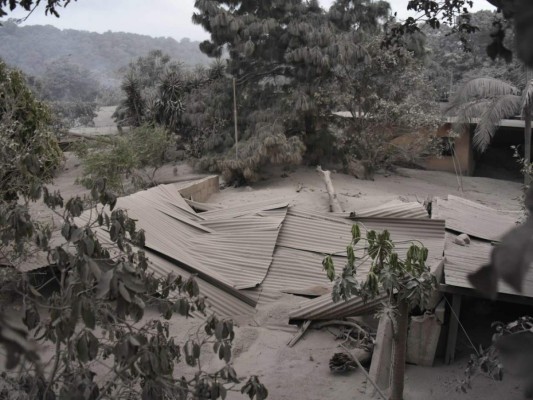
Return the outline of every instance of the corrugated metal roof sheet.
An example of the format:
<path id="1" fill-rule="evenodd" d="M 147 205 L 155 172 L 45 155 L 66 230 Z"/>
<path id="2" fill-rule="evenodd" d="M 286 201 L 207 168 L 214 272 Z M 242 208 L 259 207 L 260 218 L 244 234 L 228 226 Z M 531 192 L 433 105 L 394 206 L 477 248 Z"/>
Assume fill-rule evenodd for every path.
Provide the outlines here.
<path id="1" fill-rule="evenodd" d="M 251 204 L 246 207 L 229 208 L 215 215 L 207 213 L 196 214 L 181 197 L 175 185 L 163 185 L 118 199 L 116 207 L 128 210 L 128 215 L 137 220 L 137 226 L 146 231 L 146 247 L 181 263 L 207 279 L 211 279 L 238 289 L 251 288 L 260 284 L 265 277 L 272 260 L 272 256 L 285 211 L 286 203 L 269 203 Z M 259 216 L 258 212 L 271 209 L 280 209 L 276 216 Z"/>
<path id="2" fill-rule="evenodd" d="M 255 312 L 255 308 L 246 302 L 226 292 L 216 285 L 211 284 L 202 279 L 197 279 L 201 295 L 207 297 L 206 303 L 217 315 L 226 317 L 251 314 Z M 155 276 L 160 277 L 165 277 L 173 273 L 187 278 L 191 275 L 186 271 L 175 264 L 168 261 L 148 251 L 147 255 L 150 261 L 149 266 L 150 271 L 153 271 Z"/>
<path id="3" fill-rule="evenodd" d="M 432 218 L 445 219 L 446 228 L 460 233 L 465 233 L 473 237 L 489 240 L 498 241 L 504 234 L 515 226 L 521 215 L 519 212 L 513 212 L 497 210 L 472 201 L 448 194 L 447 199 L 435 198 L 432 205 Z"/>
<path id="4" fill-rule="evenodd" d="M 203 219 L 210 220 L 222 218 L 223 219 L 234 218 L 246 215 L 267 215 L 269 211 L 281 210 L 288 207 L 289 203 L 285 200 L 265 200 L 258 202 L 254 202 L 246 204 L 240 204 L 234 207 L 229 207 L 218 210 L 207 211 L 200 214 Z"/>
<path id="5" fill-rule="evenodd" d="M 322 266 L 323 255 L 312 252 L 284 247 L 278 245 L 274 253 L 274 259 L 266 277 L 261 285 L 261 289 L 268 292 L 280 292 L 304 294 L 313 295 L 312 288 L 319 286 L 330 288 L 331 284 L 326 275 Z M 335 261 L 336 265 L 344 265 L 345 261 L 345 257 L 335 257 Z M 307 294 L 306 289 L 310 289 Z"/>
<path id="6" fill-rule="evenodd" d="M 330 292 L 315 299 L 308 300 L 302 303 L 294 310 L 289 314 L 290 320 L 320 320 L 337 319 L 352 316 L 367 314 L 377 309 L 386 297 L 385 295 L 377 297 L 369 301 L 365 302 L 359 297 L 354 297 L 347 301 L 341 301 L 334 303 Z M 433 274 L 437 274 L 437 271 L 442 264 L 442 260 L 431 263 L 431 270 Z M 357 276 L 363 278 L 368 272 L 368 268 L 361 268 L 358 272 Z"/>
<path id="7" fill-rule="evenodd" d="M 289 314 L 289 320 L 321 320 L 338 319 L 346 317 L 367 314 L 377 309 L 386 296 L 379 296 L 365 303 L 360 297 L 354 297 L 347 301 L 341 301 L 334 303 L 330 293 L 317 298 L 303 302 L 300 306 Z"/>
<path id="8" fill-rule="evenodd" d="M 297 210 L 290 208 L 279 235 L 274 260 L 265 280 L 261 286 L 266 292 L 279 291 L 297 292 L 310 294 L 314 286 L 330 285 L 322 268 L 321 262 L 325 254 L 336 254 L 334 262 L 338 269 L 344 267 L 346 247 L 351 240 L 351 227 L 354 221 L 325 214 Z M 425 219 L 379 218 L 358 218 L 357 221 L 363 230 L 389 231 L 392 239 L 397 245 L 397 249 L 402 257 L 412 242 L 419 242 L 428 248 L 428 265 L 438 264 L 443 257 L 444 245 L 444 221 Z M 305 302 L 289 316 L 294 319 L 322 319 L 339 318 L 369 311 L 377 305 L 381 299 L 365 304 L 359 299 L 355 298 L 347 302 L 333 303 L 330 293 L 316 299 Z M 358 268 L 359 276 L 364 277 L 368 271 L 369 264 Z"/>
<path id="9" fill-rule="evenodd" d="M 269 203 L 251 204 L 244 207 L 227 208 L 227 213 L 208 213 L 196 214 L 182 198 L 174 185 L 163 185 L 151 189 L 118 199 L 116 207 L 126 209 L 130 217 L 137 220 L 137 227 L 146 230 L 146 249 L 155 255 L 160 260 L 165 259 L 165 268 L 161 269 L 161 274 L 171 269 L 169 265 L 187 272 L 196 274 L 211 291 L 216 287 L 219 291 L 230 295 L 237 301 L 255 305 L 256 299 L 240 289 L 255 288 L 263 281 L 272 262 L 273 253 L 281 225 L 285 216 L 287 203 Z"/>
<path id="10" fill-rule="evenodd" d="M 481 267 L 488 264 L 490 260 L 490 255 L 493 247 L 489 242 L 473 239 L 471 239 L 471 243 L 464 247 L 453 242 L 456 235 L 447 233 L 446 238 L 445 256 L 444 279 L 446 285 L 470 289 L 474 289 L 467 280 L 467 275 L 478 270 Z M 533 269 L 531 267 L 524 280 L 523 293 L 518 293 L 508 285 L 501 281 L 499 282 L 498 291 L 501 293 L 533 298 Z"/>
<path id="11" fill-rule="evenodd" d="M 199 286 L 201 295 L 207 297 L 206 302 L 210 309 L 220 315 L 225 316 L 248 315 L 254 312 L 257 302 L 253 295 L 236 289 L 219 281 L 208 279 L 202 279 L 202 276 L 197 276 L 197 282 Z M 145 248 L 144 250 L 149 262 L 148 270 L 153 273 L 157 278 L 165 278 L 172 274 L 186 278 L 192 275 L 190 269 L 185 268 L 174 261 L 161 256 Z M 96 229 L 95 231 L 101 243 L 111 247 L 112 244 L 109 234 L 102 229 Z M 198 311 L 193 315 L 200 316 Z"/>
<path id="12" fill-rule="evenodd" d="M 381 205 L 354 211 L 356 217 L 368 217 L 391 218 L 410 218 L 429 219 L 429 214 L 423 205 L 417 202 L 403 202 L 399 200 L 393 200 Z M 339 213 L 335 215 L 343 217 L 350 218 L 350 213 Z"/>
<path id="13" fill-rule="evenodd" d="M 277 246 L 285 247 L 322 254 L 345 254 L 346 246 L 351 242 L 351 227 L 356 221 L 360 225 L 364 235 L 365 230 L 389 231 L 392 239 L 396 244 L 400 255 L 407 251 L 412 242 L 421 243 L 428 249 L 428 264 L 432 264 L 434 260 L 442 258 L 444 247 L 444 221 L 426 219 L 378 218 L 358 218 L 353 221 L 314 212 L 300 211 L 290 207 L 279 236 Z"/>

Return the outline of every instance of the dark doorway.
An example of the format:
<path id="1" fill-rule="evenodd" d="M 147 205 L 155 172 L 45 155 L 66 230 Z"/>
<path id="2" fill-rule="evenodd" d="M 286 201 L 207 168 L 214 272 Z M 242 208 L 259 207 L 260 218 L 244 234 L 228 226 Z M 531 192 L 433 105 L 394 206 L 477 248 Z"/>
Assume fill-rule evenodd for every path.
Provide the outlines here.
<path id="1" fill-rule="evenodd" d="M 484 153 L 476 152 L 476 160 L 474 176 L 484 177 L 521 182 L 523 179 L 521 172 L 521 167 L 518 162 L 517 158 L 514 157 L 514 150 L 511 146 L 517 146 L 520 156 L 523 157 L 523 151 L 524 133 L 523 129 L 511 128 L 500 128 L 496 133 L 492 140 L 490 145 Z"/>

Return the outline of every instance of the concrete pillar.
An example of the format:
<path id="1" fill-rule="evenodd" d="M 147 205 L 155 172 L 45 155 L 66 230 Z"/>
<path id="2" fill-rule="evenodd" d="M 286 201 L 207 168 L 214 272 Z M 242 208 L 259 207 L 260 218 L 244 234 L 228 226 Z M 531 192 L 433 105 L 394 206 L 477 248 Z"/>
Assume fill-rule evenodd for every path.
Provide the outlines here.
<path id="1" fill-rule="evenodd" d="M 390 378 L 392 362 L 393 336 L 393 331 L 392 322 L 389 317 L 384 315 L 380 318 L 376 338 L 376 343 L 373 350 L 373 354 L 369 374 L 370 378 L 373 379 L 381 390 L 385 391 L 389 389 Z M 367 382 L 366 389 L 366 394 L 373 397 L 378 393 L 370 382 Z"/>

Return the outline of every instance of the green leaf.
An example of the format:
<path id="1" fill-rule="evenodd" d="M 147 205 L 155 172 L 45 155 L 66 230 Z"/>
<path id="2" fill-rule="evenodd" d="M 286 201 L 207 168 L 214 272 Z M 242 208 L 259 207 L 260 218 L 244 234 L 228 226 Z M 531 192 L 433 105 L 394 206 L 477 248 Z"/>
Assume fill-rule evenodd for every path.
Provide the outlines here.
<path id="1" fill-rule="evenodd" d="M 86 252 L 86 254 L 90 257 L 92 256 L 94 252 L 95 246 L 94 240 L 90 237 L 86 236 L 83 240 L 85 246 Z"/>
<path id="2" fill-rule="evenodd" d="M 84 231 L 80 228 L 75 228 L 72 232 L 70 240 L 75 243 L 76 242 L 80 240 L 83 236 Z"/>
<path id="3" fill-rule="evenodd" d="M 354 224 L 351 231 L 352 233 L 352 237 L 353 243 L 354 245 L 358 243 L 361 237 L 361 233 L 360 228 L 358 224 Z"/>
<path id="4" fill-rule="evenodd" d="M 99 281 L 102 277 L 102 272 L 100 268 L 93 258 L 89 258 L 87 261 L 89 268 L 92 274 L 97 281 Z"/>
<path id="5" fill-rule="evenodd" d="M 121 280 L 118 284 L 118 289 L 121 296 L 126 302 L 130 303 L 132 300 L 130 295 L 128 291 Z"/>
<path id="6" fill-rule="evenodd" d="M 81 303 L 81 315 L 83 320 L 86 327 L 90 329 L 94 329 L 95 327 L 95 315 L 94 310 L 91 303 L 86 299 L 83 299 Z"/>
<path id="7" fill-rule="evenodd" d="M 224 360 L 227 364 L 228 363 L 230 362 L 232 353 L 231 352 L 231 345 L 230 343 L 226 343 L 224 347 Z"/>
<path id="8" fill-rule="evenodd" d="M 120 223 L 118 221 L 114 221 L 110 229 L 110 239 L 114 242 L 116 242 L 121 231 L 122 230 L 121 227 Z"/>
<path id="9" fill-rule="evenodd" d="M 201 349 L 199 344 L 195 342 L 193 345 L 192 351 L 192 355 L 193 357 L 198 359 L 200 357 L 200 353 Z"/>
<path id="10" fill-rule="evenodd" d="M 102 275 L 102 276 L 98 283 L 96 290 L 96 298 L 101 299 L 103 298 L 109 293 L 110 289 L 110 284 L 112 279 L 114 275 L 114 270 L 110 269 Z"/>
<path id="11" fill-rule="evenodd" d="M 78 339 L 76 343 L 76 349 L 78 357 L 79 360 L 83 363 L 85 363 L 89 361 L 89 350 L 87 338 L 83 333 Z"/>
<path id="12" fill-rule="evenodd" d="M 215 328 L 215 336 L 217 340 L 221 340 L 223 339 L 223 335 L 224 325 L 222 321 L 218 321 Z"/>
<path id="13" fill-rule="evenodd" d="M 347 246 L 347 254 L 348 262 L 351 267 L 353 267 L 355 262 L 355 255 L 354 250 L 352 245 L 348 245 L 350 246 Z"/>
<path id="14" fill-rule="evenodd" d="M 87 335 L 88 343 L 88 354 L 89 360 L 93 360 L 97 357 L 98 353 L 99 344 L 98 339 L 91 333 L 93 332 L 87 332 L 86 335 Z"/>
<path id="15" fill-rule="evenodd" d="M 62 227 L 61 232 L 62 236 L 67 240 L 70 240 L 71 234 L 71 226 L 69 222 L 67 221 L 66 220 Z"/>
<path id="16" fill-rule="evenodd" d="M 322 264 L 327 274 L 328 279 L 332 282 L 335 278 L 335 269 L 332 257 L 329 255 L 324 258 Z"/>

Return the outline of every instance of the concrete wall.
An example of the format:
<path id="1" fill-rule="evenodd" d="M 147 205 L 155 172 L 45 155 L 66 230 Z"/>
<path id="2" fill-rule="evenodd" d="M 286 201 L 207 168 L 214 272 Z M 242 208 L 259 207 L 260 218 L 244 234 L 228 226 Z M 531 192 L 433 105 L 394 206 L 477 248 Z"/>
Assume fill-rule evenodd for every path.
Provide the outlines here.
<path id="1" fill-rule="evenodd" d="M 421 163 L 423 167 L 429 170 L 445 171 L 448 172 L 456 173 L 456 169 L 464 175 L 472 175 L 475 167 L 474 157 L 472 145 L 472 136 L 470 130 L 464 130 L 458 138 L 455 138 L 455 152 L 456 156 L 455 161 L 455 167 L 453 156 L 429 157 Z M 437 137 L 446 137 L 449 135 L 451 128 L 451 124 L 447 123 L 437 130 Z"/>
<path id="2" fill-rule="evenodd" d="M 180 186 L 179 191 L 183 198 L 190 199 L 197 202 L 207 202 L 212 194 L 219 192 L 219 179 L 218 175 L 214 175 L 202 179 L 184 183 Z"/>

